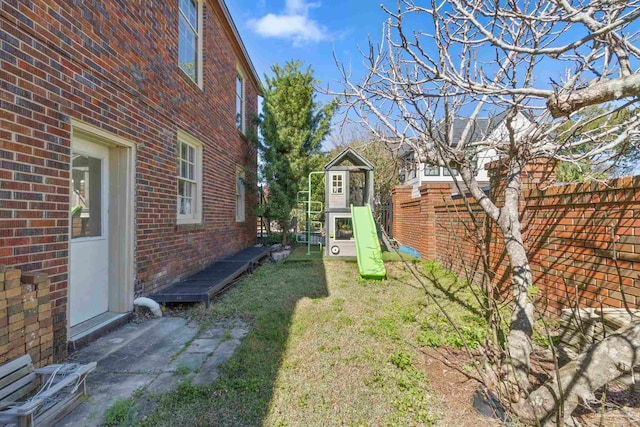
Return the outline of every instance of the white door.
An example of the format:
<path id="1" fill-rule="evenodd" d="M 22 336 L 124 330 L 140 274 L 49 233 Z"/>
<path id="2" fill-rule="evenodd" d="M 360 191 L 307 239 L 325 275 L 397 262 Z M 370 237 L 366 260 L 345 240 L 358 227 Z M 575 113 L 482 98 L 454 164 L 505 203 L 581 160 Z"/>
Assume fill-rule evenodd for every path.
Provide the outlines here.
<path id="1" fill-rule="evenodd" d="M 73 326 L 108 311 L 109 272 L 108 207 L 109 193 L 108 160 L 109 148 L 78 138 L 72 140 L 72 173 L 71 177 L 70 274 L 69 297 L 70 325 Z"/>

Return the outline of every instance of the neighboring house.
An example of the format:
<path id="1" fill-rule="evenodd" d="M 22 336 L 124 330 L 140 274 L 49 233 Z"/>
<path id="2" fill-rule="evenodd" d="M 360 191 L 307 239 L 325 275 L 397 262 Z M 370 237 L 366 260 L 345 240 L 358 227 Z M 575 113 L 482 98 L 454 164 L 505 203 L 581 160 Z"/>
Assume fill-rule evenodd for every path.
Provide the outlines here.
<path id="1" fill-rule="evenodd" d="M 413 150 L 405 145 L 400 151 L 400 159 L 399 178 L 401 185 L 412 185 L 412 198 L 420 197 L 419 186 L 429 183 L 450 183 L 452 187 L 452 193 L 458 193 L 458 189 L 455 183 L 456 180 L 463 187 L 462 180 L 456 170 L 450 171 L 446 168 L 420 162 Z M 505 121 L 507 113 L 502 113 L 490 118 L 477 118 L 473 127 L 470 139 L 472 143 L 484 140 L 493 141 L 503 140 L 507 134 Z M 477 173 L 476 177 L 481 187 L 489 187 L 489 178 L 485 169 L 485 164 L 498 159 L 496 151 L 492 149 L 478 151 L 476 158 L 477 165 L 476 167 Z M 453 125 L 453 132 L 452 143 L 459 141 L 466 126 L 470 119 L 465 118 L 455 118 Z M 524 115 L 518 114 L 515 121 L 517 129 L 530 123 Z"/>
<path id="2" fill-rule="evenodd" d="M 132 310 L 134 296 L 148 295 L 222 257 L 256 243 L 256 146 L 247 136 L 252 135 L 261 83 L 223 0 L 163 0 L 148 2 L 97 0 L 0 1 L 0 263 L 16 269 L 46 272 L 51 279 L 55 356 L 62 357 L 70 334 L 91 319 L 113 319 Z"/>

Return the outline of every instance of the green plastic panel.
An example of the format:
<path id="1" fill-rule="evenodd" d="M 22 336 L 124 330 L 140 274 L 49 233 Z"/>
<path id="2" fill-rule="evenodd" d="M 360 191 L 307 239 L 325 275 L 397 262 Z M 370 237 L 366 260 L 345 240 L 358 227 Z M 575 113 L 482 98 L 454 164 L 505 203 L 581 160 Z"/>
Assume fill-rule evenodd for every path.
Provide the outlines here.
<path id="1" fill-rule="evenodd" d="M 386 269 L 383 262 L 381 248 L 379 242 L 374 219 L 369 205 L 360 207 L 351 206 L 352 218 L 356 249 L 357 260 L 360 276 L 366 279 L 384 279 L 386 276 Z"/>

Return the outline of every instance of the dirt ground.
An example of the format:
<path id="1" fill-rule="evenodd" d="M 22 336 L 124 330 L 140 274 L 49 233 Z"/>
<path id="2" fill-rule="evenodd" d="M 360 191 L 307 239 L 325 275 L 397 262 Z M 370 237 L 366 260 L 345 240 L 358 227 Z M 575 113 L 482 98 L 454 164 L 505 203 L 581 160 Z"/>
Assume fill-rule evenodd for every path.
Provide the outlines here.
<path id="1" fill-rule="evenodd" d="M 479 383 L 458 370 L 453 368 L 448 365 L 463 367 L 468 363 L 469 359 L 465 353 L 459 350 L 443 348 L 435 349 L 426 347 L 422 349 L 424 356 L 424 368 L 431 387 L 441 397 L 440 412 L 440 425 L 444 426 L 469 427 L 496 427 L 505 425 L 499 420 L 487 417 L 479 413 L 473 406 L 474 396 L 479 389 Z M 447 360 L 448 364 L 444 364 L 443 360 Z"/>
<path id="2" fill-rule="evenodd" d="M 473 406 L 474 396 L 482 388 L 479 383 L 454 367 L 464 367 L 470 360 L 464 351 L 445 348 L 434 349 L 426 347 L 422 349 L 424 356 L 424 362 L 423 366 L 432 389 L 441 397 L 440 412 L 440 425 L 450 427 L 478 427 L 482 426 L 493 427 L 505 426 L 506 424 L 495 418 L 488 417 L 478 412 Z M 589 408 L 581 406 L 576 413 L 578 420 L 583 427 L 640 427 L 640 374 L 636 373 L 636 392 L 631 385 L 633 381 L 629 378 L 620 380 L 609 385 L 606 393 L 602 390 L 596 393 L 596 398 L 604 402 L 591 404 Z M 533 373 L 540 381 L 544 375 L 544 370 L 551 368 L 537 363 L 533 366 Z"/>

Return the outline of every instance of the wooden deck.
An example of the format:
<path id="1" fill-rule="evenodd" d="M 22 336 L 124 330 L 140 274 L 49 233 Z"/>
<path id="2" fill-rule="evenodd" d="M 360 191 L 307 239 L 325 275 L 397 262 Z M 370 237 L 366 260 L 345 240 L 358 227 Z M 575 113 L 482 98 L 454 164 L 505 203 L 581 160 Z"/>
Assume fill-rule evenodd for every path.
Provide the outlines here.
<path id="1" fill-rule="evenodd" d="M 153 299 L 159 303 L 182 302 L 205 302 L 208 309 L 212 297 L 219 293 L 234 280 L 245 272 L 251 273 L 257 262 L 269 255 L 271 247 L 250 247 L 214 263 L 203 270 L 150 296 Z"/>

